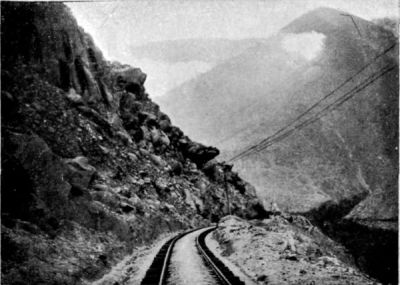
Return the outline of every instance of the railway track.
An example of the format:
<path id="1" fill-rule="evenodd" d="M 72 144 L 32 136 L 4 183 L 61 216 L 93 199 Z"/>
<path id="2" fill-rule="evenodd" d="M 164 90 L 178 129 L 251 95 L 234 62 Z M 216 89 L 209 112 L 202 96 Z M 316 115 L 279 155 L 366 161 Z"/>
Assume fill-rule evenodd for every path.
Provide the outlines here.
<path id="1" fill-rule="evenodd" d="M 215 279 L 215 285 L 240 285 L 245 284 L 228 269 L 208 248 L 205 243 L 205 237 L 216 228 L 209 228 L 196 237 L 196 246 L 199 253 L 207 266 L 210 270 L 211 274 Z M 155 257 L 143 280 L 142 279 L 141 285 L 163 285 L 167 284 L 169 273 L 168 269 L 172 254 L 173 248 L 177 241 L 184 236 L 200 229 L 195 229 L 178 235 L 167 241 L 161 248 Z"/>
<path id="2" fill-rule="evenodd" d="M 176 242 L 182 237 L 196 230 L 198 229 L 179 234 L 166 242 L 161 248 L 155 257 L 143 280 L 142 279 L 141 285 L 162 285 L 167 284 L 168 267 L 171 257 L 173 248 Z"/>
<path id="3" fill-rule="evenodd" d="M 226 285 L 245 285 L 245 283 L 241 281 L 238 277 L 233 274 L 225 264 L 212 253 L 210 249 L 206 246 L 205 239 L 208 234 L 216 228 L 211 228 L 201 233 L 196 239 L 196 246 L 203 259 L 207 265 L 212 271 L 218 282 L 217 284 Z"/>

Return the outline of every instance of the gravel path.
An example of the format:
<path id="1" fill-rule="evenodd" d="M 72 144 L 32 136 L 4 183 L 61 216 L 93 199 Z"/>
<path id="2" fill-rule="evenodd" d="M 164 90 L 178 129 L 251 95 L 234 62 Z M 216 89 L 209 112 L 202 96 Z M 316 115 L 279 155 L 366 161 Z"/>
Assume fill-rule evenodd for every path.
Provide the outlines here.
<path id="1" fill-rule="evenodd" d="M 220 260 L 229 268 L 231 272 L 247 285 L 256 285 L 257 283 L 253 280 L 247 274 L 231 261 L 222 255 L 222 250 L 218 242 L 213 238 L 212 233 L 211 233 L 206 236 L 205 241 L 206 245 L 213 253 L 216 257 Z"/>
<path id="2" fill-rule="evenodd" d="M 202 229 L 189 234 L 179 240 L 174 247 L 169 270 L 170 274 L 168 281 L 169 284 L 184 285 L 192 284 L 201 285 L 215 284 L 215 279 L 211 276 L 209 271 L 198 252 L 195 243 L 195 238 L 206 229 Z"/>

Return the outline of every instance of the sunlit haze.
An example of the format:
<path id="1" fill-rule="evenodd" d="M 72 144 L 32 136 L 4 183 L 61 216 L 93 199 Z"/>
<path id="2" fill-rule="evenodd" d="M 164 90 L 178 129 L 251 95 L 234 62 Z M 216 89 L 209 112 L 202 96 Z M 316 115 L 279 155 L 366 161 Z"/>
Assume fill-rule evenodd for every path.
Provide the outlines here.
<path id="1" fill-rule="evenodd" d="M 308 60 L 314 59 L 321 51 L 323 47 L 323 41 L 325 37 L 323 34 L 314 31 L 310 33 L 292 34 L 287 34 L 282 41 L 282 45 L 286 51 L 299 55 Z"/>

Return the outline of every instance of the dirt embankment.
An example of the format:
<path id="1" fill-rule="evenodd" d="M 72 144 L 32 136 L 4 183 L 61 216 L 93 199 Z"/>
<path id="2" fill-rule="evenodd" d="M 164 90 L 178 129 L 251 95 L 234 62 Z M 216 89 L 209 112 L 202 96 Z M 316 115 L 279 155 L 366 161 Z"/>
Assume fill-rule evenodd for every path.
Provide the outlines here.
<path id="1" fill-rule="evenodd" d="M 260 222 L 249 222 L 233 216 L 228 216 L 222 220 L 218 228 L 213 234 L 211 238 L 218 242 L 217 250 L 223 258 L 228 260 L 248 277 L 258 284 L 338 284 L 378 284 L 359 271 L 352 265 L 350 257 L 345 253 L 344 248 L 325 236 L 305 218 L 300 216 L 291 216 L 286 218 L 275 216 Z"/>

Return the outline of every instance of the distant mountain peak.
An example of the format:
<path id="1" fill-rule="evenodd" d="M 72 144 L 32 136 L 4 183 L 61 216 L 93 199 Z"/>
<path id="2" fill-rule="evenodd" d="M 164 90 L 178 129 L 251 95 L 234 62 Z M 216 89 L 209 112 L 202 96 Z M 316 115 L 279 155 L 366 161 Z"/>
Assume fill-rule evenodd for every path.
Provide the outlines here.
<path id="1" fill-rule="evenodd" d="M 339 29 L 341 30 L 346 29 L 357 32 L 354 22 L 360 27 L 374 25 L 373 23 L 344 11 L 338 10 L 333 8 L 323 7 L 319 7 L 299 17 L 280 30 L 283 32 L 296 33 L 309 32 L 313 30 L 323 33 L 327 34 L 335 30 Z M 353 20 L 350 18 L 351 16 Z"/>
<path id="2" fill-rule="evenodd" d="M 340 10 L 328 7 L 317 7 L 319 8 L 314 9 L 309 12 L 303 15 L 320 14 L 330 14 L 330 15 L 346 13 Z"/>

